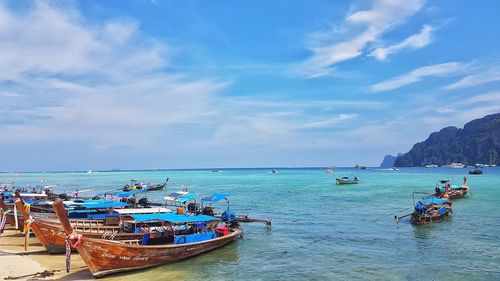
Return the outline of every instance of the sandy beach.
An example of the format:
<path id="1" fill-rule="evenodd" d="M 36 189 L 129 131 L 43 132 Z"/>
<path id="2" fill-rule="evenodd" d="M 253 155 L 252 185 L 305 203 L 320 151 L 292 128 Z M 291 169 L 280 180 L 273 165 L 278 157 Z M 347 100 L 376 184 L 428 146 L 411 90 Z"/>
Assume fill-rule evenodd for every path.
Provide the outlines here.
<path id="1" fill-rule="evenodd" d="M 0 278 L 4 280 L 9 277 L 10 280 L 92 280 L 93 278 L 78 254 L 74 252 L 71 257 L 71 268 L 70 273 L 66 273 L 65 268 L 65 258 L 64 254 L 52 255 L 48 254 L 43 246 L 39 242 L 37 238 L 32 234 L 29 240 L 29 246 L 28 251 L 24 252 L 24 238 L 23 234 L 7 225 L 7 228 L 4 233 L 0 235 Z M 34 276 L 36 273 L 40 273 L 48 270 L 55 271 L 53 276 L 43 278 Z"/>

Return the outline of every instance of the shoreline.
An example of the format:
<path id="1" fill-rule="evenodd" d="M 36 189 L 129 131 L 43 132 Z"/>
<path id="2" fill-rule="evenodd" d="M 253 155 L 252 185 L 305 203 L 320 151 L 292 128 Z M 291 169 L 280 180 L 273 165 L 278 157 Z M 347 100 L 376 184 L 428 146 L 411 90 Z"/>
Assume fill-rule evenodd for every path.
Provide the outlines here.
<path id="1" fill-rule="evenodd" d="M 92 280 L 94 279 L 88 270 L 83 261 L 77 253 L 73 252 L 71 256 L 71 268 L 70 273 L 66 273 L 65 264 L 65 254 L 50 255 L 40 243 L 36 237 L 32 233 L 29 239 L 29 244 L 28 251 L 24 252 L 24 235 L 8 225 L 4 232 L 0 236 L 0 270 L 0 281 L 7 277 L 11 277 L 15 280 Z M 40 273 L 47 270 L 53 271 L 54 275 L 46 277 L 35 277 L 35 273 Z"/>

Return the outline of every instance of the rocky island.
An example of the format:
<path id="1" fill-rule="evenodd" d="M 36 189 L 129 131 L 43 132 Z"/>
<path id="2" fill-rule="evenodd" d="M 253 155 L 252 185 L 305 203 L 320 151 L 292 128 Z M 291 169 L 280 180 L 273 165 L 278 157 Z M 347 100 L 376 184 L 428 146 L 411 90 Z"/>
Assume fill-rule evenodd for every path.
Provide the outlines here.
<path id="1" fill-rule="evenodd" d="M 498 113 L 485 116 L 485 117 L 471 121 L 464 125 L 463 129 L 452 126 L 444 128 L 437 132 L 432 133 L 425 141 L 416 143 L 410 151 L 397 157 L 394 164 L 397 167 L 423 166 L 432 164 L 439 165 L 448 165 L 455 162 L 470 165 L 474 165 L 480 163 L 491 165 L 500 165 L 500 113 Z"/>

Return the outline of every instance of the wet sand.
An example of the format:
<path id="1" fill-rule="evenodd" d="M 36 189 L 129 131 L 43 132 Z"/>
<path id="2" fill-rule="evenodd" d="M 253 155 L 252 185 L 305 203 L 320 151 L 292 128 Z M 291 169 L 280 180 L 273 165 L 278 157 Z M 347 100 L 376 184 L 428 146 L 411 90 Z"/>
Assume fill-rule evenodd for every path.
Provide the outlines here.
<path id="1" fill-rule="evenodd" d="M 29 240 L 29 246 L 28 251 L 24 252 L 24 235 L 8 226 L 5 232 L 0 235 L 0 279 L 3 280 L 7 277 L 18 277 L 33 274 L 47 270 L 55 270 L 54 275 L 49 277 L 41 278 L 35 278 L 32 276 L 17 278 L 14 280 L 92 280 L 94 279 L 86 267 L 84 263 L 78 254 L 74 252 L 71 256 L 71 268 L 70 273 L 66 273 L 65 266 L 65 254 L 50 255 L 32 233 Z"/>

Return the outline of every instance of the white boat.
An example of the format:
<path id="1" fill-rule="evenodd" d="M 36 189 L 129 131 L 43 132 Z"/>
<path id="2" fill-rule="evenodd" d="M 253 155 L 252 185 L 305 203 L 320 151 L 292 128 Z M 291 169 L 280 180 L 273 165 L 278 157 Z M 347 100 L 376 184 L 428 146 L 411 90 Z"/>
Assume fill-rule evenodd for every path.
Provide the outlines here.
<path id="1" fill-rule="evenodd" d="M 90 174 L 95 173 L 91 170 L 90 170 L 85 173 Z"/>
<path id="2" fill-rule="evenodd" d="M 455 163 L 451 163 L 451 164 L 447 166 L 450 168 L 465 168 L 466 166 L 464 164 L 456 162 L 453 162 Z"/>
<path id="3" fill-rule="evenodd" d="M 434 164 L 429 164 L 424 166 L 426 167 L 424 168 L 437 168 L 438 166 Z"/>

